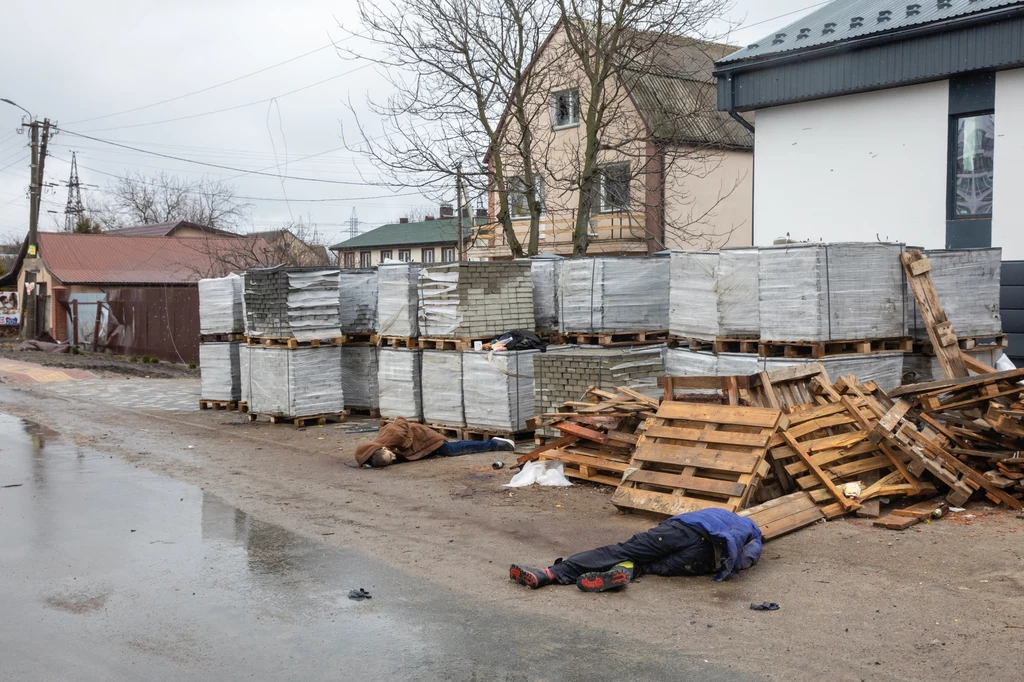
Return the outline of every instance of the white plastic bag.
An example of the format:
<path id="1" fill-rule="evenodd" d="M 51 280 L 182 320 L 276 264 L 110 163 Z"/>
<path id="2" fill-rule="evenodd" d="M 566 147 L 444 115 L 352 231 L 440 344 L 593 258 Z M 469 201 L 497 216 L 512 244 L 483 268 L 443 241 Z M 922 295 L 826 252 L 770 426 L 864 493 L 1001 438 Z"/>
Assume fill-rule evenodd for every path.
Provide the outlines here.
<path id="1" fill-rule="evenodd" d="M 535 483 L 544 486 L 568 487 L 572 485 L 565 476 L 562 462 L 546 461 L 533 461 L 524 465 L 520 472 L 513 477 L 504 487 L 525 487 Z"/>

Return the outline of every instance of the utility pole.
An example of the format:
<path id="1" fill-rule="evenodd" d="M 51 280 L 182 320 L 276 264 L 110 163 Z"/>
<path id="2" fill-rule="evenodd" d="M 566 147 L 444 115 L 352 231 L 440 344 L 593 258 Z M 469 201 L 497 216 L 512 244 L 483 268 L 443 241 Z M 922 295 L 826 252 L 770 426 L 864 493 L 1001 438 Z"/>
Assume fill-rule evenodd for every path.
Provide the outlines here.
<path id="1" fill-rule="evenodd" d="M 463 262 L 464 256 L 463 219 L 463 208 L 462 163 L 457 164 L 456 183 L 457 199 L 456 203 L 457 217 L 457 237 L 458 241 L 457 245 L 458 261 Z"/>
<path id="2" fill-rule="evenodd" d="M 76 153 L 72 152 L 71 170 L 68 185 L 69 190 L 67 203 L 65 211 L 65 232 L 74 232 L 81 218 L 84 214 L 84 208 L 81 197 L 81 186 L 77 169 Z"/>

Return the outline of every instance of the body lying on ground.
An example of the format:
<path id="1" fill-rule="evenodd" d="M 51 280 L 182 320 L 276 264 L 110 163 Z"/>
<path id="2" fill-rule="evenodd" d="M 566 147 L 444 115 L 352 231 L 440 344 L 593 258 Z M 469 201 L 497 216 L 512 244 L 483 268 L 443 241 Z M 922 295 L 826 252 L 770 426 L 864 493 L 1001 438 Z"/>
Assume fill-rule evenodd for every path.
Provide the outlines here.
<path id="1" fill-rule="evenodd" d="M 494 438 L 483 441 L 449 441 L 432 429 L 424 425 L 398 418 L 380 429 L 374 440 L 357 446 L 355 453 L 355 459 L 360 466 L 381 467 L 397 462 L 418 460 L 432 455 L 451 456 L 496 451 L 511 451 L 515 449 L 514 441 L 503 438 Z"/>
<path id="2" fill-rule="evenodd" d="M 599 592 L 624 587 L 633 579 L 645 574 L 668 576 L 687 576 L 713 574 L 715 582 L 728 578 L 755 564 L 761 556 L 762 540 L 759 528 L 750 520 L 723 509 L 709 508 L 671 517 L 652 529 L 635 535 L 627 541 L 579 553 L 564 560 L 558 559 L 549 568 L 537 569 L 515 564 L 510 567 L 510 580 L 535 589 L 552 584 L 575 584 L 583 591 Z"/>

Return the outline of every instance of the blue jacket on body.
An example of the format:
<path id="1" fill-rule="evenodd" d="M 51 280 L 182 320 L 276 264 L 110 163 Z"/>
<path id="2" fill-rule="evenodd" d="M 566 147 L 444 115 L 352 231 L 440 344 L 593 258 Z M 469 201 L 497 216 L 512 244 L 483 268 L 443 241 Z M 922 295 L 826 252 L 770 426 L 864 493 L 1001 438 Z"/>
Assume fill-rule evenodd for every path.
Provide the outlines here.
<path id="1" fill-rule="evenodd" d="M 712 580 L 718 582 L 748 568 L 758 561 L 762 552 L 762 535 L 756 524 L 746 518 L 720 508 L 708 508 L 674 516 L 669 519 L 700 529 L 709 536 L 719 540 L 726 552 L 724 564 Z"/>

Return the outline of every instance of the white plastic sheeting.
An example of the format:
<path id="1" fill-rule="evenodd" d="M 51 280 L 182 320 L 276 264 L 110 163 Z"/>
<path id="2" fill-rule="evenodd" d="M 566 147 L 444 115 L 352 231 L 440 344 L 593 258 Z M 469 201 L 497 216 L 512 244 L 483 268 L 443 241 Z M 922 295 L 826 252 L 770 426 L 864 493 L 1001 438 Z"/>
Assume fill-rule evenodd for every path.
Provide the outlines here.
<path id="1" fill-rule="evenodd" d="M 371 333 L 376 331 L 377 321 L 378 276 L 375 269 L 342 269 L 339 276 L 339 310 L 341 331 L 345 333 Z"/>
<path id="2" fill-rule="evenodd" d="M 539 332 L 549 333 L 558 331 L 558 314 L 559 310 L 558 297 L 558 281 L 562 263 L 564 259 L 556 256 L 533 256 L 531 260 L 531 272 L 533 287 L 535 330 Z"/>
<path id="3" fill-rule="evenodd" d="M 754 249 L 732 249 L 719 251 L 673 251 L 670 257 L 670 287 L 669 330 L 671 334 L 682 337 L 712 340 L 718 337 L 756 337 L 760 332 L 758 290 L 758 251 Z"/>
<path id="4" fill-rule="evenodd" d="M 527 421 L 534 418 L 534 358 L 540 351 L 515 351 L 503 352 L 467 351 L 462 353 L 463 361 L 463 388 L 466 426 L 471 428 L 490 429 L 512 432 L 524 431 L 528 429 Z"/>
<path id="5" fill-rule="evenodd" d="M 201 400 L 236 401 L 241 400 L 241 382 L 239 348 L 239 342 L 212 342 L 200 344 L 199 352 L 201 377 Z"/>
<path id="6" fill-rule="evenodd" d="M 239 343 L 239 363 L 240 385 L 240 401 L 247 403 L 251 396 L 251 380 L 250 365 L 251 349 L 246 343 Z"/>
<path id="7" fill-rule="evenodd" d="M 914 353 L 904 355 L 903 384 L 909 384 L 945 380 L 946 378 L 938 359 L 934 356 Z M 1001 349 L 986 349 L 980 351 L 975 349 L 969 351 L 964 349 L 962 352 L 983 363 L 995 368 L 1001 358 L 1005 356 Z"/>
<path id="8" fill-rule="evenodd" d="M 561 264 L 558 290 L 560 331 L 573 333 L 654 331 L 668 328 L 670 260 L 665 257 L 641 258 L 614 257 L 566 260 Z"/>
<path id="9" fill-rule="evenodd" d="M 201 334 L 241 333 L 246 329 L 243 308 L 243 282 L 240 276 L 232 274 L 225 277 L 202 279 L 198 281 L 200 330 Z"/>
<path id="10" fill-rule="evenodd" d="M 384 263 L 378 266 L 378 302 L 377 307 L 379 334 L 384 336 L 415 337 L 419 335 L 418 326 L 418 282 L 421 265 L 414 263 L 399 263 Z"/>
<path id="11" fill-rule="evenodd" d="M 794 365 L 806 364 L 810 362 L 820 362 L 824 367 L 829 377 L 833 382 L 840 377 L 853 373 L 861 382 L 873 381 L 882 389 L 886 391 L 893 390 L 901 385 L 904 368 L 904 354 L 900 352 L 876 353 L 838 355 L 817 359 L 765 358 L 764 363 L 767 371 Z"/>
<path id="12" fill-rule="evenodd" d="M 497 335 L 512 329 L 531 329 L 535 326 L 533 291 L 530 261 L 497 261 L 493 262 L 473 262 L 427 266 L 421 269 L 419 283 L 419 330 L 421 336 L 432 337 L 440 336 L 474 338 Z"/>
<path id="13" fill-rule="evenodd" d="M 572 483 L 565 476 L 563 463 L 554 461 L 533 461 L 526 463 L 523 467 L 504 487 L 524 487 L 535 484 L 547 487 L 571 487 Z"/>
<path id="14" fill-rule="evenodd" d="M 905 310 L 902 267 L 898 258 L 904 245 L 880 243 L 835 243 L 831 244 L 805 244 L 763 247 L 759 251 L 759 314 L 762 340 L 789 341 L 844 340 L 901 337 L 905 327 Z"/>
<path id="15" fill-rule="evenodd" d="M 940 302 L 947 317 L 958 336 L 974 336 L 997 335 L 1002 332 L 1000 308 L 1001 250 L 997 248 L 982 249 L 940 250 L 923 251 L 931 264 L 930 275 Z M 927 339 L 928 335 L 912 292 L 907 285 L 906 295 L 908 335 L 921 339 Z"/>
<path id="16" fill-rule="evenodd" d="M 323 414 L 340 413 L 344 408 L 341 356 L 341 346 L 325 345 L 314 347 L 303 347 L 292 349 L 266 346 L 250 347 L 249 367 L 250 387 L 249 412 L 255 414 L 288 417 L 302 417 Z"/>
<path id="17" fill-rule="evenodd" d="M 458 293 L 460 273 L 459 265 L 445 265 L 421 269 L 418 287 L 419 305 L 419 329 L 423 336 L 444 336 L 454 334 L 462 324 L 460 305 L 460 298 Z"/>
<path id="18" fill-rule="evenodd" d="M 423 402 L 423 418 L 426 423 L 451 426 L 465 426 L 465 418 L 463 392 L 463 353 L 459 351 L 431 350 L 423 350 L 421 362 L 421 386 Z"/>
<path id="19" fill-rule="evenodd" d="M 393 419 L 401 416 L 412 421 L 422 421 L 421 361 L 422 351 L 414 349 L 381 348 L 379 354 L 378 386 L 379 396 L 379 406 L 381 417 Z"/>
<path id="20" fill-rule="evenodd" d="M 352 407 L 367 409 L 377 408 L 379 404 L 378 383 L 378 375 L 379 365 L 378 361 L 379 349 L 374 345 L 342 345 L 341 350 L 342 376 L 344 401 L 346 409 Z"/>
<path id="21" fill-rule="evenodd" d="M 756 354 L 730 353 L 715 354 L 707 351 L 693 351 L 681 348 L 666 348 L 665 353 L 665 376 L 715 376 L 750 375 L 762 371 L 765 366 L 765 359 Z"/>

